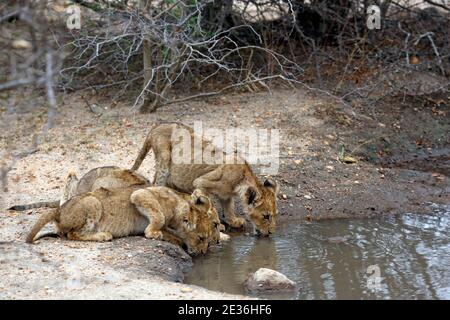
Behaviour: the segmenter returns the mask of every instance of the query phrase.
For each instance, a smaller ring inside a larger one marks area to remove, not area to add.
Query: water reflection
[[[450,226],[450,207],[436,207],[437,215],[424,215],[408,214],[388,218],[352,220],[335,220],[303,224],[280,226],[276,236],[272,238],[260,239],[238,235],[229,243],[217,248],[206,256],[195,259],[193,269],[185,281],[211,289],[232,293],[245,294],[242,284],[249,274],[262,267],[278,270],[297,282],[299,290],[293,293],[263,295],[259,297],[281,299],[450,299],[450,239],[448,231]],[[367,286],[368,276],[367,267],[377,265],[381,272],[381,282],[374,291]],[[327,241],[336,236],[348,239],[341,241]]]

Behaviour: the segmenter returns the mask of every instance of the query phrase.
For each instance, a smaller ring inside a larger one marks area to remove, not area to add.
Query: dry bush
[[[112,99],[130,99],[130,105],[143,111],[153,111],[166,104],[214,95],[236,88],[251,91],[268,90],[276,84],[300,85],[330,97],[350,111],[354,98],[367,105],[372,105],[387,96],[406,95],[414,96],[442,93],[448,98],[450,66],[450,46],[448,34],[450,27],[450,9],[444,0],[374,1],[381,8],[382,26],[381,30],[369,30],[366,23],[368,6],[374,2],[365,0],[311,1],[276,0],[71,0],[8,0],[0,4],[0,44],[3,49],[0,56],[0,92],[8,112],[14,112],[14,95],[19,91],[29,87],[45,92],[49,109],[47,121],[41,132],[51,127],[56,106],[55,91],[101,91],[109,94]],[[66,28],[67,6],[75,4],[81,8],[82,22],[80,30]],[[30,151],[34,150],[41,134],[37,134]],[[22,150],[12,158],[16,159],[27,152]],[[0,177],[7,177],[3,170]]]

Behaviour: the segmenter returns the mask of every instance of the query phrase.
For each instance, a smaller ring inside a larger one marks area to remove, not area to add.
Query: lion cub
[[[60,199],[59,201],[47,201],[21,205],[16,205],[9,208],[11,210],[22,211],[42,207],[48,207],[57,208],[74,196],[90,192],[102,187],[105,188],[122,188],[134,186],[138,186],[142,187],[150,186],[150,182],[144,177],[132,171],[115,166],[105,166],[101,167],[98,167],[91,170],[78,179],[75,173],[69,173]]]
[[[165,229],[182,240],[187,245],[189,254],[195,253],[190,248],[196,247],[197,252],[206,253],[210,243],[215,242],[219,243],[220,235],[220,230],[216,227],[215,223],[218,219],[218,214],[211,200],[199,190],[197,189],[190,195],[177,192],[167,187],[150,187],[138,190],[133,193],[130,198],[131,201],[142,215],[149,217],[150,223],[145,230],[145,237],[153,239],[163,239],[164,235],[162,231]]]
[[[164,239],[163,233],[167,232],[181,239],[186,246],[189,254],[207,253],[211,235],[211,200],[198,190],[194,190],[188,201],[167,187],[151,187],[143,189],[136,187],[111,189],[101,188],[72,198],[61,206],[41,216],[28,235],[26,241],[32,244],[36,235],[45,224],[55,220],[59,233],[72,240],[93,241],[108,241],[114,238],[144,234],[147,238],[156,239]]]
[[[245,210],[257,233],[266,237],[275,232],[278,211],[277,206],[277,195],[279,191],[278,183],[272,179],[259,180],[247,162],[235,155],[237,162],[232,164],[225,163],[221,164],[213,164],[203,163],[202,158],[196,158],[195,154],[202,155],[202,151],[207,150],[213,154],[224,153],[224,159],[226,155],[223,150],[213,145],[211,141],[199,137],[195,138],[193,129],[181,123],[164,123],[154,125],[148,134],[131,170],[137,170],[150,150],[154,152],[156,163],[155,181],[159,185],[165,185],[182,192],[191,192],[195,189],[200,189],[208,195],[213,195],[218,198],[224,211],[225,221],[229,226],[236,228],[244,227],[246,220],[236,216],[234,208],[234,199],[239,197],[242,202]],[[191,163],[179,164],[173,161],[172,152],[178,144],[185,145],[176,137],[188,137],[190,141],[191,153]],[[196,139],[202,142],[198,145],[194,143]]]
[[[211,244],[218,244],[222,242],[230,240],[230,236],[221,231],[225,231],[225,226],[221,223],[218,212],[209,197],[204,201],[209,201],[210,205],[210,210],[208,213],[209,222],[211,223],[211,228],[210,240]],[[191,195],[187,193],[177,192],[177,194],[183,198],[188,201]]]

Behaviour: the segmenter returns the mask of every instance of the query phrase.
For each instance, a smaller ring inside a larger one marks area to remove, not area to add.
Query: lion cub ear
[[[178,209],[182,217],[182,221],[184,225],[187,229],[189,231],[193,231],[196,227],[196,217],[195,213],[192,209],[191,211],[191,206],[187,203],[185,203]]]
[[[279,186],[277,182],[273,179],[271,178],[267,178],[264,182],[264,187],[265,187],[273,191],[275,195],[277,195],[279,191]]]
[[[261,197],[259,191],[255,189],[257,188],[252,187],[248,187],[245,193],[245,197],[247,200],[247,204],[255,206],[258,202]]]
[[[199,189],[195,189],[191,196],[192,201],[192,205],[196,206],[197,207],[204,207],[208,211],[211,205],[210,199]]]

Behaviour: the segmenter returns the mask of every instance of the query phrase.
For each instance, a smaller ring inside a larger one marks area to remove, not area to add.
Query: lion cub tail
[[[19,205],[15,205],[9,208],[8,209],[8,210],[23,211],[35,208],[46,207],[56,208],[59,207],[59,201],[47,201],[43,202],[38,202],[29,204]]]
[[[143,146],[140,151],[131,169],[132,171],[136,171],[140,166],[145,158],[147,154],[152,147],[151,148],[150,136],[151,132],[150,132],[145,141]]]
[[[58,219],[60,214],[60,208],[57,208],[53,210],[42,215],[41,216],[32,228],[26,239],[27,244],[28,243],[33,243],[34,240],[38,232],[48,223],[52,221],[54,221]]]

